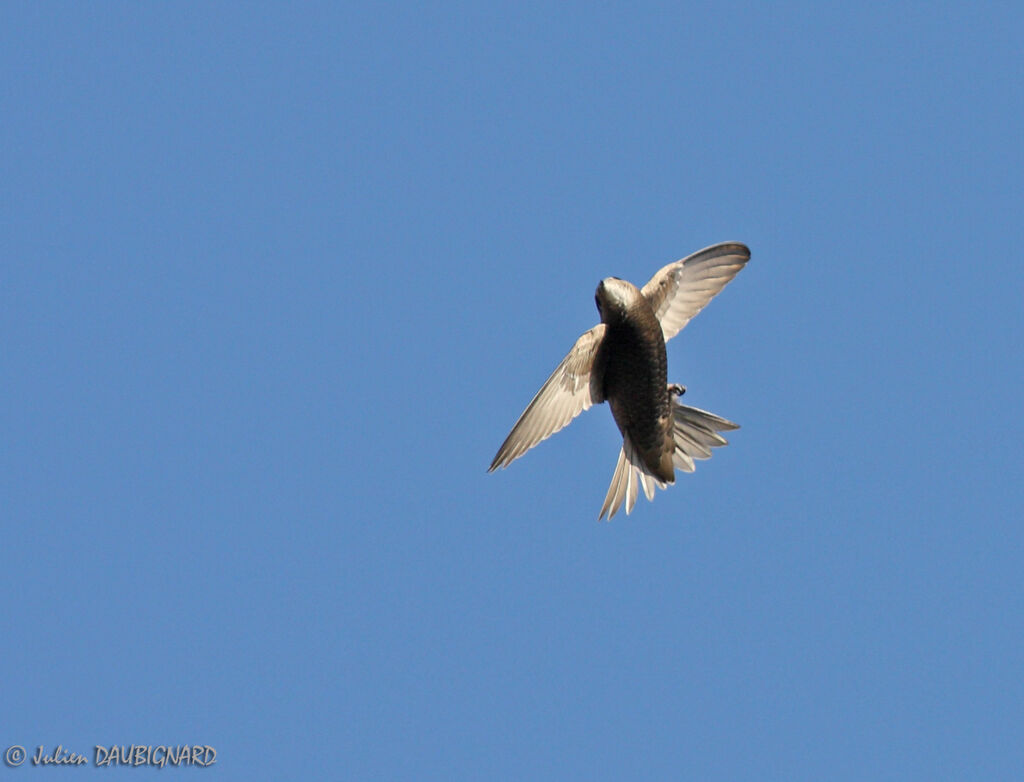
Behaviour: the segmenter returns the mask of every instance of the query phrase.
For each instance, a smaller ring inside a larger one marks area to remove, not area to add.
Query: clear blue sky
[[[1024,468],[1022,216],[1024,212],[1024,18],[1018,4],[457,4],[5,3],[0,11],[0,384],[0,584],[0,743],[91,750],[95,744],[212,744],[219,759],[203,778],[761,780],[1024,779]],[[592,292],[605,275],[644,283],[661,265],[723,239],[749,243],[751,264],[669,347],[669,379],[689,386],[687,401],[741,423],[728,448],[627,517],[595,521],[621,442],[607,406],[596,407],[502,473],[486,468],[517,416],[578,335],[597,321]],[[29,766],[1,773],[27,779],[45,773]]]

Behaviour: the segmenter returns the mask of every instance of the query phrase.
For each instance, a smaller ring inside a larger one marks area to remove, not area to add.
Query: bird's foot
[[[668,385],[668,390],[671,395],[682,396],[686,391],[686,387],[680,384],[673,383]]]

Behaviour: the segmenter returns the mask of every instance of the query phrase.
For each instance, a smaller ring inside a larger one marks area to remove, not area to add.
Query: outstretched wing
[[[591,371],[605,331],[605,324],[599,324],[582,335],[542,387],[521,416],[502,445],[490,466],[489,471],[506,466],[538,443],[565,427],[570,421],[593,404],[594,400],[591,391]]]
[[[722,243],[701,250],[681,260],[663,267],[642,289],[642,293],[651,305],[662,326],[663,336],[666,341],[676,335],[744,266],[750,258],[750,250],[742,243]]]

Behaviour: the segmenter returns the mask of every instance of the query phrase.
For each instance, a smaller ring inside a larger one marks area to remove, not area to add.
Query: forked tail
[[[711,458],[711,448],[727,445],[727,440],[717,432],[739,429],[738,425],[706,411],[679,404],[672,396],[672,408],[674,423],[673,436],[675,444],[673,463],[676,469],[692,473],[695,468],[694,460]],[[626,435],[599,518],[611,519],[625,501],[627,515],[633,510],[641,486],[648,500],[653,500],[655,487],[663,489],[668,485],[656,477],[645,467],[628,435]]]

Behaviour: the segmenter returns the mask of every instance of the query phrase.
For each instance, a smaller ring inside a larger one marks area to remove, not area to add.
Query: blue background
[[[1021,216],[1024,211],[1024,18],[1018,4],[457,4],[5,3],[0,11],[0,384],[1,743],[92,752],[93,745],[207,743],[219,752],[210,777],[392,779],[1021,779],[1024,775],[1024,593]],[[723,239],[749,243],[752,263],[669,347],[669,379],[689,386],[686,401],[741,423],[728,448],[627,517],[595,522],[621,442],[607,406],[597,407],[501,473],[485,470],[515,419],[579,334],[598,321],[592,291],[605,275],[643,283],[662,265]]]

